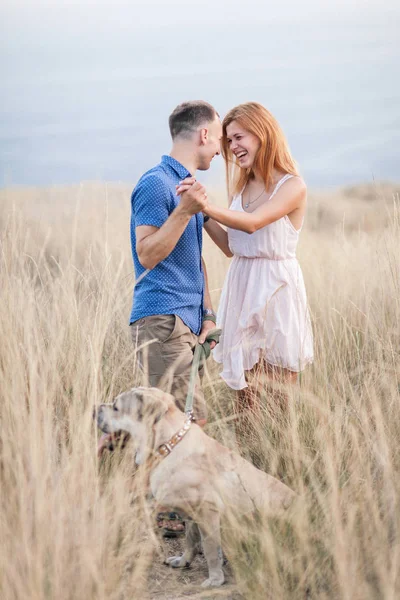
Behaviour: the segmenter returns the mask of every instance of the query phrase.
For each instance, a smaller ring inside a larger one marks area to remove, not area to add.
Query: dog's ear
[[[146,462],[152,449],[149,444],[152,444],[154,436],[151,432],[152,427],[163,417],[174,404],[174,397],[156,388],[140,387],[136,387],[123,394],[119,399],[123,412],[130,415],[139,427],[137,427],[133,435],[135,440],[136,452],[135,463],[140,465]]]
[[[149,445],[149,439],[147,430],[141,432],[141,436],[136,441],[137,444],[136,449],[135,458],[135,462],[138,466],[144,464],[150,456],[151,449]]]
[[[149,445],[153,436],[149,437],[149,428],[158,422],[168,411],[170,406],[174,404],[174,397],[155,388],[142,388],[135,391],[137,402],[137,420],[146,424],[145,428],[142,429],[140,437],[137,441],[137,448],[135,461],[137,465],[141,465],[146,462],[152,449]]]
[[[169,410],[170,406],[174,404],[174,400],[173,396],[156,388],[136,388],[135,393],[137,404],[137,421],[146,421],[147,423],[152,425],[160,420]]]

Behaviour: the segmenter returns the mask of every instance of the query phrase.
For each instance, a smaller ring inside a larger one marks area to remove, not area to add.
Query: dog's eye
[[[116,405],[113,405],[113,409],[114,411],[118,411],[118,409]]]

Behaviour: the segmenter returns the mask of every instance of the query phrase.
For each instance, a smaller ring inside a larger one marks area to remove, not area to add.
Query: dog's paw
[[[174,568],[189,568],[191,563],[185,560],[183,555],[181,556],[176,556],[170,557],[165,560],[165,564]]]
[[[221,586],[224,582],[225,580],[223,572],[222,571],[220,572],[215,574],[211,576],[207,579],[201,584],[201,587],[206,588],[213,587],[217,587]]]

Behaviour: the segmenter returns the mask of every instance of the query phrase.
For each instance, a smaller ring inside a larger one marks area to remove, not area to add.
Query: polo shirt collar
[[[191,177],[191,174],[182,164],[172,157],[168,155],[163,155],[162,158],[162,163],[167,165],[174,169],[175,171],[182,180],[188,177]]]

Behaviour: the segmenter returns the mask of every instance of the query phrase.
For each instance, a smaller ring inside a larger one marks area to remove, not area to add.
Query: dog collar
[[[190,429],[192,419],[190,417],[184,424],[182,428],[176,433],[172,436],[168,442],[162,444],[157,448],[156,452],[159,456],[163,458],[169,455],[177,444],[179,443]]]

